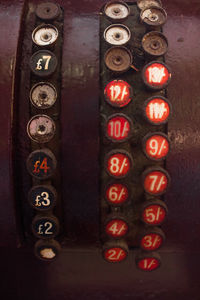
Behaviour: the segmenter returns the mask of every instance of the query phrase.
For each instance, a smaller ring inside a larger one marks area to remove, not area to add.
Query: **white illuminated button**
[[[52,44],[55,43],[58,37],[58,31],[56,27],[52,25],[48,24],[44,24],[46,25],[40,25],[36,28],[34,30],[32,34],[32,38],[33,42],[39,46],[47,46]]]

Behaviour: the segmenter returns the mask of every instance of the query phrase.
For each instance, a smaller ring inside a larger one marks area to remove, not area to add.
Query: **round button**
[[[144,231],[140,238],[140,248],[141,248],[146,251],[153,251],[158,249],[163,245],[165,238],[165,236],[163,232],[160,228],[156,227],[154,228],[149,228]]]
[[[60,244],[56,241],[52,239],[50,240],[38,240],[35,244],[34,248],[34,252],[37,258],[44,261],[51,261],[57,258],[58,255],[61,249],[61,248]]]
[[[28,123],[27,127],[27,131],[30,138],[34,141],[38,143],[46,143],[48,142],[54,137],[56,128],[54,121],[48,116],[46,115],[35,115],[37,116],[32,117]]]
[[[109,18],[115,20],[119,21],[122,20],[126,19],[130,13],[130,9],[129,8],[127,4],[126,6],[126,3],[119,1],[111,1],[105,5],[104,10],[105,15]]]
[[[170,181],[170,177],[167,171],[162,168],[158,167],[154,167],[146,169],[142,175],[143,179],[143,186],[146,192],[151,195],[160,195],[164,194],[169,186]]]
[[[129,42],[129,41],[131,37],[131,33],[128,27],[124,25],[120,24],[113,24],[115,25],[111,25],[105,29],[104,34],[104,38],[109,44],[117,46],[124,45]]]
[[[171,73],[167,65],[161,62],[153,61],[145,66],[142,72],[143,81],[148,88],[155,90],[160,90],[166,87],[169,83],[171,79]]]
[[[140,17],[141,21],[145,23],[146,25],[151,26],[155,26],[155,27],[164,25],[167,19],[167,15],[166,11],[162,8],[157,6],[152,6],[154,7],[149,7],[141,11]]]
[[[142,46],[144,50],[148,55],[156,57],[163,56],[167,51],[168,47],[168,43],[167,38],[161,33],[156,31],[152,31],[146,34],[145,35],[142,40]]]
[[[38,17],[43,20],[52,20],[58,17],[61,12],[60,6],[58,4],[50,2],[46,2],[44,3],[38,4],[35,12],[37,16]]]
[[[132,166],[132,159],[130,155],[125,151],[121,150],[117,150],[113,152],[112,152],[107,155],[106,162],[106,169],[109,175],[114,176],[112,177],[120,178],[124,177],[129,173]]]
[[[160,132],[155,132],[147,135],[143,138],[143,150],[147,157],[153,160],[159,161],[160,160],[166,159],[167,154],[168,155],[170,148],[170,146],[168,138],[166,135]]]
[[[34,30],[32,34],[32,39],[35,44],[39,46],[46,46],[51,45],[56,42],[56,41],[58,37],[58,31],[56,27],[52,25],[48,24],[44,24],[46,25],[40,25],[36,28]]]
[[[46,50],[41,50],[36,52],[32,55],[32,56],[30,60],[30,67],[32,72],[36,75],[40,77],[46,77],[51,75],[55,72],[57,65],[57,59],[55,55],[55,54],[50,51]]]
[[[106,192],[105,195],[106,199],[110,205],[116,206],[120,206],[121,205],[127,201],[129,197],[129,191],[126,185],[118,183],[114,183],[110,185],[106,188]]]
[[[32,176],[38,179],[43,180],[48,178],[52,176],[56,168],[57,162],[55,157],[53,153],[48,149],[40,149],[42,150],[37,150],[31,153],[28,158],[27,161],[27,169],[31,176]]]
[[[106,134],[107,138],[114,142],[123,142],[130,138],[131,137],[132,129],[132,122],[130,118],[123,114],[116,114],[110,116],[106,123]]]
[[[107,84],[105,89],[104,92],[106,99],[107,102],[111,105],[115,107],[120,107],[122,108],[130,103],[132,96],[132,89],[130,85],[125,81],[121,80],[113,80]]]
[[[39,238],[43,239],[47,239],[55,237],[59,232],[59,223],[58,219],[54,216],[37,216],[33,219],[32,224],[32,230],[34,235]]]
[[[161,1],[159,0],[137,0],[137,6],[142,10],[146,9],[147,8],[151,8],[149,7],[156,6],[161,7],[162,5]]]
[[[107,235],[113,238],[120,238],[126,235],[129,229],[129,227],[126,221],[123,217],[116,215],[112,215],[114,216],[109,216],[104,226],[105,226],[105,231]]]
[[[165,98],[161,96],[153,96],[145,101],[144,108],[144,114],[148,122],[154,125],[159,125],[164,124],[169,121],[168,120],[170,116],[172,110],[170,102]]]
[[[41,109],[47,109],[53,106],[57,98],[57,93],[55,87],[51,84],[47,82],[40,82],[35,85],[32,88],[30,92],[30,98],[31,102],[36,108]]]
[[[55,206],[57,197],[57,195],[56,191],[52,186],[48,185],[38,185],[38,186],[31,187],[33,188],[29,191],[28,199],[31,206],[35,209],[39,211],[47,211],[51,209]]]
[[[139,269],[143,271],[151,271],[155,270],[159,268],[161,264],[161,259],[159,254],[157,253],[151,252],[153,253],[143,253],[139,254],[136,258],[136,264]]]
[[[106,261],[109,262],[115,263],[124,261],[127,258],[128,254],[128,247],[125,241],[119,240],[121,241],[115,240],[117,241],[111,241],[106,243],[103,247],[103,256]]]
[[[159,225],[163,223],[166,217],[168,211],[166,206],[163,202],[159,200],[154,200],[156,201],[149,201],[144,203],[142,207],[142,213],[141,218],[144,223],[148,225],[154,226]]]
[[[117,47],[112,47],[107,50],[105,54],[104,60],[107,67],[109,69],[114,72],[118,72],[119,73],[127,71],[130,67],[132,63],[132,55],[130,51],[128,49],[124,47],[120,47],[116,46]]]

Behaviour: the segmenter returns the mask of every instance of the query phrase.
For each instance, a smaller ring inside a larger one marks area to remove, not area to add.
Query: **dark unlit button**
[[[37,258],[44,261],[51,261],[56,259],[61,249],[61,247],[59,243],[55,240],[53,239],[49,239],[51,240],[38,240],[35,244],[34,248],[34,252]]]
[[[32,231],[33,233],[37,238],[46,239],[52,238],[59,234],[59,223],[58,219],[54,216],[42,216],[38,215],[33,219],[32,224]]]
[[[39,150],[34,151],[28,156],[26,164],[27,165],[27,169],[30,175],[40,180],[44,180],[53,176],[54,173],[57,165],[57,162],[55,157],[53,153],[48,149],[44,148]]]
[[[150,7],[154,6],[158,7],[162,7],[162,4],[160,0],[137,0],[137,5],[139,8],[139,9],[143,10]]]
[[[32,117],[28,123],[27,128],[27,132],[30,138],[34,141],[38,143],[46,143],[48,142],[54,137],[56,128],[55,122],[48,116],[46,115],[37,115],[33,117]]]
[[[37,6],[35,13],[36,13],[37,17],[43,20],[51,20],[55,19],[60,15],[61,11],[61,9],[59,5],[55,3],[49,2],[45,2],[38,5]]]
[[[168,43],[167,38],[161,33],[156,31],[152,31],[146,34],[145,34],[142,40],[142,46],[147,55],[153,57],[157,57],[162,56],[167,52],[168,48]]]
[[[54,86],[48,82],[39,82],[32,87],[30,93],[30,98],[31,102],[36,108],[41,109],[47,109],[53,106],[56,101],[57,97],[57,92]]]
[[[122,73],[123,72],[127,71],[130,67],[132,63],[132,55],[130,51],[127,48],[123,47],[116,47],[109,48],[105,54],[104,60],[107,67],[109,69],[114,72]]]
[[[167,19],[167,14],[165,10],[163,8],[155,6],[151,6],[153,7],[149,7],[141,11],[140,18],[142,22],[149,26],[158,27],[164,25]]]
[[[51,75],[55,72],[58,63],[55,54],[48,50],[42,50],[35,52],[32,56],[30,60],[30,67],[32,72],[36,75],[40,77],[47,77]]]

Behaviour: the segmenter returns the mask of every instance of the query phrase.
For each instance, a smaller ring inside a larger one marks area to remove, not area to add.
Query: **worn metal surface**
[[[199,199],[200,189],[199,176],[200,172],[199,153],[200,142],[199,123],[200,108],[199,96],[200,58],[199,54],[200,42],[198,38],[200,25],[200,1],[162,0],[169,16],[163,32],[169,40],[169,50],[165,61],[173,69],[173,78],[168,89],[168,96],[173,106],[173,114],[168,126],[171,143],[171,153],[167,160],[167,168],[172,177],[171,188],[165,197],[169,210],[168,221],[162,226],[166,236],[166,243],[161,252],[162,260],[162,268],[150,274],[135,270],[135,255],[132,251],[128,261],[114,266],[104,262],[98,248],[68,248],[67,239],[59,259],[49,264],[42,263],[34,258],[30,249],[15,249],[15,227],[11,175],[8,171],[11,163],[10,158],[10,115],[12,99],[11,94],[11,84],[10,63],[17,47],[21,1],[1,1],[0,29],[2,33],[1,59],[1,105],[3,109],[0,128],[1,152],[1,182],[1,227],[2,233],[0,243],[12,247],[1,249],[1,270],[3,275],[4,299],[43,299],[53,300],[57,299],[88,300],[92,299],[113,300],[121,299],[136,300],[150,299],[163,300],[199,300],[200,254],[200,204]],[[102,4],[102,0],[96,1],[85,0],[80,2],[68,1],[60,4],[65,7],[65,16],[62,83],[62,166],[65,224],[66,234],[77,244],[84,243],[86,235],[91,246],[97,240],[99,219],[98,202],[98,73],[99,44],[98,25],[98,12]]]

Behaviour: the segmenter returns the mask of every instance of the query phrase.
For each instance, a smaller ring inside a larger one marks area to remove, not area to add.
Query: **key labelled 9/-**
[[[123,114],[114,114],[116,115],[112,115],[107,119],[106,123],[106,127],[105,130],[107,138],[114,142],[123,142],[127,140],[131,137],[133,125],[132,126],[132,122],[130,118]]]
[[[149,228],[145,230],[144,231],[140,236],[140,248],[146,251],[153,251],[158,249],[163,245],[165,238],[164,232],[158,227],[152,227],[154,228]]]
[[[109,175],[116,178],[122,178],[128,175],[132,167],[132,159],[129,153],[123,150],[114,150],[107,154],[106,158],[105,163],[106,170]]]
[[[114,216],[109,216],[105,223],[104,228],[105,226],[105,231],[107,235],[113,238],[119,238],[124,237],[127,233],[129,229],[129,227],[126,221],[123,216],[113,215]]]
[[[144,115],[147,121],[152,124],[155,125],[159,125],[167,123],[170,116],[172,112],[172,107],[170,102],[165,98],[161,96],[153,96],[145,101],[143,109]]]
[[[143,204],[141,210],[141,219],[145,224],[150,225],[161,225],[164,221],[167,215],[168,210],[167,207],[163,201],[159,200],[151,200],[153,201],[148,201]]]
[[[123,240],[112,240],[114,241],[109,241],[103,245],[103,256],[104,258],[107,262],[116,263],[124,261],[127,258],[128,254],[128,248],[127,243]]]
[[[129,191],[128,187],[124,184],[118,183],[113,183],[106,187],[105,197],[108,203],[109,204],[113,206],[119,206],[125,203],[129,198]]]
[[[32,187],[30,191],[29,190],[28,200],[30,204],[35,210],[40,211],[48,211],[54,207],[56,203],[57,195],[55,188],[49,185],[39,185]]]
[[[169,141],[167,136],[161,132],[156,132],[148,134],[144,137],[142,142],[143,146],[143,150],[146,156],[151,159],[154,160],[159,161],[165,159],[166,159],[170,149],[170,146]]]
[[[161,259],[159,254],[154,252],[149,253],[141,252],[136,258],[136,265],[138,268],[139,269],[143,271],[151,271],[155,270],[159,268],[161,264]]]
[[[167,171],[160,167],[152,167],[145,170],[142,175],[143,185],[145,192],[151,195],[160,195],[164,194],[169,186],[170,182],[170,177]]]
[[[50,150],[45,148],[46,149],[37,150],[32,152],[29,156],[27,160],[27,169],[30,175],[36,178],[41,180],[46,179],[52,177],[55,171],[57,164],[57,163],[56,159],[54,155]]]
[[[127,105],[129,104],[132,99],[132,89],[130,85],[125,81],[121,80],[113,80],[106,85],[104,92],[105,98],[108,103],[112,106],[116,107],[120,107],[122,108]]]

